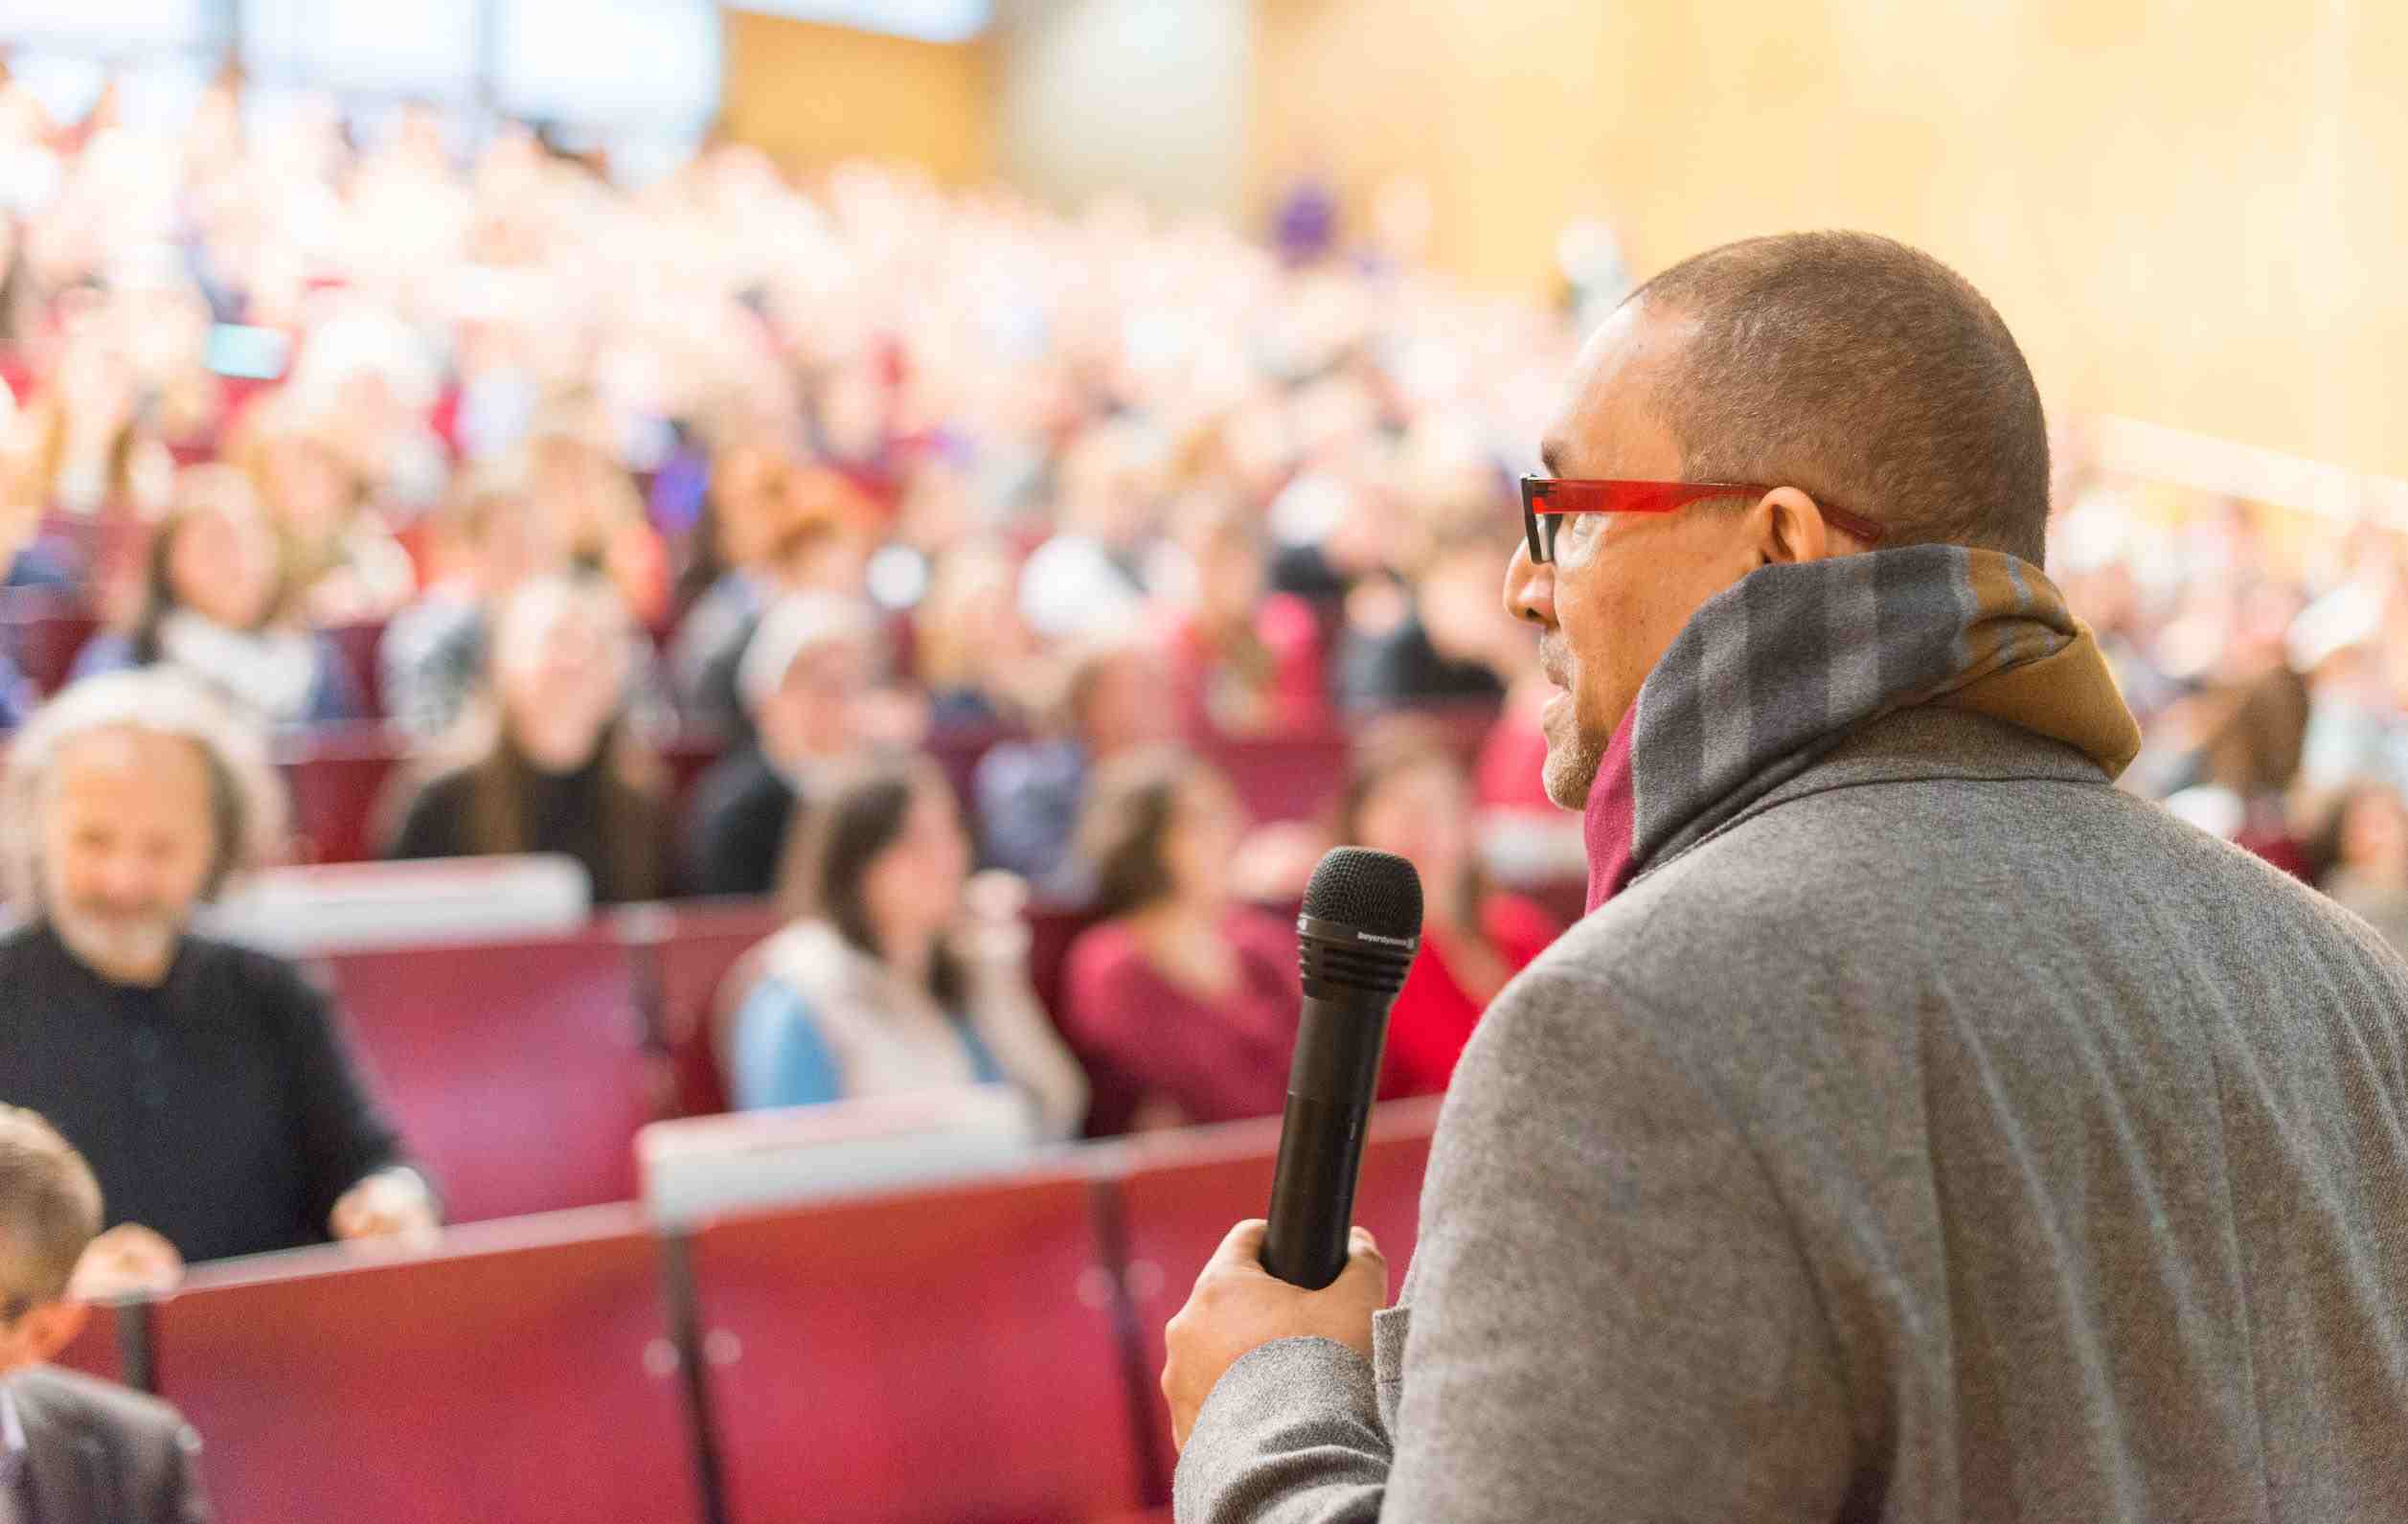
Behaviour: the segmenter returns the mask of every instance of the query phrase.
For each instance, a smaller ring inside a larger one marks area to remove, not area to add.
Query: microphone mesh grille
[[[1412,862],[1397,855],[1358,847],[1339,847],[1325,854],[1307,884],[1302,906],[1303,914],[1377,935],[1418,938],[1421,928],[1423,905],[1420,882]]]

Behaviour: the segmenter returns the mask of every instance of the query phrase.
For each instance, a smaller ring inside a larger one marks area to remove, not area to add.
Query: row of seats
[[[412,1148],[441,1184],[451,1221],[469,1222],[627,1200],[636,1194],[630,1142],[640,1126],[665,1117],[708,1115],[726,1109],[710,1032],[717,989],[738,961],[780,924],[772,906],[748,899],[631,906],[559,937],[334,953],[311,961],[345,1015],[362,1060]],[[1057,1010],[1068,945],[1092,919],[1083,912],[1039,908],[1032,916],[1032,979],[1047,1011]]]
[[[1265,1208],[1278,1126],[1268,1121],[1070,1149],[1028,1172],[1005,1178],[728,1217],[681,1234],[652,1231],[634,1206],[619,1205],[454,1230],[440,1250],[369,1262],[345,1249],[308,1250],[200,1269],[174,1296],[110,1308],[69,1353],[80,1368],[145,1386],[176,1402],[206,1437],[203,1471],[224,1516],[404,1524],[468,1518],[564,1524],[748,1524],[812,1519],[965,1524],[1127,1519],[1165,1508],[1173,1453],[1155,1379],[1164,1356],[1161,1331],[1228,1226]],[[1436,1102],[1381,1106],[1366,1154],[1355,1217],[1377,1236],[1398,1276],[1411,1253]]]

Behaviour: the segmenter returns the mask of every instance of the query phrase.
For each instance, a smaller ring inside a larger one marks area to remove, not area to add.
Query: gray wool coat
[[[1209,1398],[1175,1476],[1181,1521],[1862,1520],[2208,1524],[2408,1519],[2408,968],[2360,921],[2266,866],[2109,785],[2080,755],[1997,720],[1928,708],[1883,719],[1584,920],[1498,996],[1464,1057],[1441,1117],[1424,1188],[1418,1247],[1397,1306],[1376,1319],[1374,1362],[1327,1340],[1276,1342],[1238,1360]]]

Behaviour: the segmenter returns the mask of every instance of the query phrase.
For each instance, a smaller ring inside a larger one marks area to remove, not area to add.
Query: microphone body
[[[1293,1285],[1316,1289],[1331,1283],[1348,1263],[1352,1203],[1390,1010],[1418,948],[1420,909],[1419,877],[1402,858],[1344,847],[1329,854],[1314,877],[1299,925],[1304,998],[1292,1061],[1261,1262],[1271,1274]],[[1373,898],[1349,904],[1330,902],[1347,897],[1315,893],[1340,854],[1349,854],[1358,876],[1371,858]]]

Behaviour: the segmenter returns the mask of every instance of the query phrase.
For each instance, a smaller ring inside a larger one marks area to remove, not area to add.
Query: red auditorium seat
[[[1076,937],[1095,922],[1095,917],[1086,911],[1033,905],[1029,913],[1032,940],[1029,957],[1030,981],[1040,1003],[1058,1028],[1062,1015],[1062,999],[1068,951]]]
[[[660,1286],[660,1248],[630,1206],[456,1231],[436,1253],[373,1260],[341,1248],[314,1249],[195,1271],[185,1289],[153,1308],[157,1386],[205,1435],[204,1479],[227,1519],[394,1524],[489,1520],[525,1524],[673,1524],[697,1518],[698,1494]]]
[[[1312,820],[1326,813],[1342,786],[1349,765],[1351,739],[1345,732],[1334,730],[1240,739],[1216,738],[1199,742],[1197,749],[1227,775],[1250,815],[1258,822]]]
[[[123,1382],[127,1378],[121,1351],[121,1314],[113,1304],[94,1304],[84,1329],[54,1360],[55,1365],[113,1381]],[[123,1316],[140,1316],[139,1311]]]
[[[383,621],[369,621],[329,627],[326,633],[341,653],[355,682],[369,717],[382,718],[381,671],[376,652],[385,628]]]
[[[1087,1519],[1129,1513],[1143,1504],[1126,1390],[1092,1216],[1094,1184],[1081,1174],[1057,1174],[723,1220],[694,1235],[692,1262],[732,1524],[811,1519],[878,1519],[893,1524],[975,1524]]]
[[[647,991],[654,1029],[669,1056],[673,1073],[678,1114],[692,1117],[723,1112],[727,1104],[715,1049],[712,1019],[720,984],[743,954],[777,929],[782,920],[769,901],[744,899],[637,907],[624,914],[620,923]]]
[[[1205,1262],[1237,1221],[1265,1216],[1280,1128],[1277,1118],[1131,1138],[1125,1145],[1118,1186],[1126,1265],[1126,1284],[1142,1343],[1144,1365],[1149,1379],[1159,1376],[1165,1359],[1163,1327],[1185,1302]],[[1420,1185],[1440,1100],[1429,1098],[1376,1106],[1357,1189],[1354,1220],[1372,1231],[1389,1262],[1392,1297],[1400,1288],[1416,1238]],[[1168,1476],[1172,1453],[1167,1407],[1155,1400],[1146,1404],[1156,1427],[1151,1442]]]
[[[295,830],[303,839],[305,860],[322,863],[371,861],[376,854],[373,834],[377,809],[391,776],[403,754],[403,741],[379,724],[329,726],[284,741],[277,758],[291,790]]]
[[[944,772],[966,814],[975,815],[974,775],[978,764],[988,750],[1003,740],[1019,739],[1014,733],[996,726],[979,725],[950,730],[931,737],[923,747]]]
[[[46,593],[11,593],[0,599],[0,650],[8,651],[21,671],[47,696],[62,686],[77,655],[99,626],[97,620],[69,602]]]
[[[694,785],[724,752],[727,743],[720,736],[690,731],[662,745],[661,756],[669,773],[672,817],[681,820]]]
[[[653,1115],[643,1023],[628,952],[607,928],[593,928],[563,938],[339,953],[324,958],[334,990],[412,1150],[435,1173],[452,1221],[468,1221],[635,1198],[632,1137]]]

